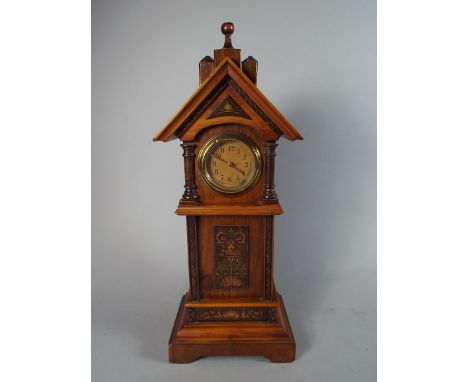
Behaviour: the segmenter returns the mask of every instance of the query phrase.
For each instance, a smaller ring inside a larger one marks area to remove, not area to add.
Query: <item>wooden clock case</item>
[[[160,132],[154,137],[154,141],[166,141],[177,138],[182,141],[185,178],[185,188],[176,213],[186,217],[189,267],[189,290],[182,298],[169,342],[169,361],[175,363],[188,363],[202,356],[215,355],[262,355],[274,362],[289,362],[295,359],[295,342],[283,302],[275,287],[273,274],[274,238],[274,216],[284,213],[275,192],[274,171],[276,141],[283,135],[290,140],[304,139],[301,135],[256,87],[257,61],[251,56],[241,63],[240,50],[232,47],[231,38],[234,28],[233,23],[224,23],[221,29],[225,37],[224,47],[214,51],[214,60],[207,56],[199,64],[200,86]],[[202,179],[196,158],[199,151],[206,141],[220,132],[239,132],[251,138],[261,151],[263,168],[257,183],[245,193],[226,195],[211,188]],[[221,270],[227,267],[234,276],[226,276]]]

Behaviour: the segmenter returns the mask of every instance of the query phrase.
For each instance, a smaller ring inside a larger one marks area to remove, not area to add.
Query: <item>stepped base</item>
[[[231,321],[225,320],[219,320],[219,316],[211,321],[194,321],[185,303],[187,297],[183,295],[169,342],[169,362],[174,363],[189,363],[201,357],[226,355],[235,356],[263,356],[273,362],[292,362],[295,358],[295,343],[281,295],[276,302],[275,318],[262,321],[252,321],[248,318],[244,321],[240,319]],[[256,319],[264,319],[260,315]]]

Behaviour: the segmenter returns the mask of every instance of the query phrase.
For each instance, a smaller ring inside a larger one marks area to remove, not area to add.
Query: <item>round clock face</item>
[[[254,141],[245,135],[237,132],[225,132],[217,135],[208,140],[200,150],[199,155],[199,167],[203,180],[211,187],[218,191],[225,193],[238,193],[246,190],[253,186],[257,181],[261,172],[261,157],[260,152]]]

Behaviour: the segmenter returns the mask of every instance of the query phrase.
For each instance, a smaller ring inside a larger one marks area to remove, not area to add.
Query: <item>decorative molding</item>
[[[181,125],[177,132],[177,136],[180,137],[187,131],[194,121],[196,121],[203,112],[208,105],[227,87],[228,81],[228,77],[225,77],[195,109],[185,120]]]
[[[215,252],[215,261],[216,283],[216,288],[247,288],[249,283],[248,270],[248,253],[249,227],[244,225],[231,225],[227,226],[214,226]]]
[[[271,129],[280,135],[283,133],[276,125],[259,107],[247,94],[233,79],[229,77],[228,80],[228,85],[232,87],[246,102],[267,124]]]
[[[190,289],[190,293],[192,301],[197,301],[199,298],[199,291],[198,268],[198,262],[197,239],[197,217],[193,216],[187,216],[187,227],[188,247],[189,267]]]
[[[221,102],[216,108],[208,117],[209,119],[226,116],[233,116],[247,119],[251,119],[249,115],[241,108],[231,96],[229,96]]]

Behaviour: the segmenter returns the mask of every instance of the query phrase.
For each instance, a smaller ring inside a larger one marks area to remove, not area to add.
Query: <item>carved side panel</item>
[[[249,227],[244,225],[231,225],[227,226],[214,226],[215,244],[215,261],[216,283],[216,288],[248,288],[249,282],[249,261],[248,257]]]
[[[266,220],[266,228],[265,259],[265,299],[271,300],[272,296],[272,287],[273,253],[273,217],[267,215]]]
[[[189,268],[190,288],[190,292],[192,301],[195,301],[199,299],[199,291],[198,268],[198,262],[197,239],[197,217],[193,216],[187,216],[187,228],[188,248]]]

